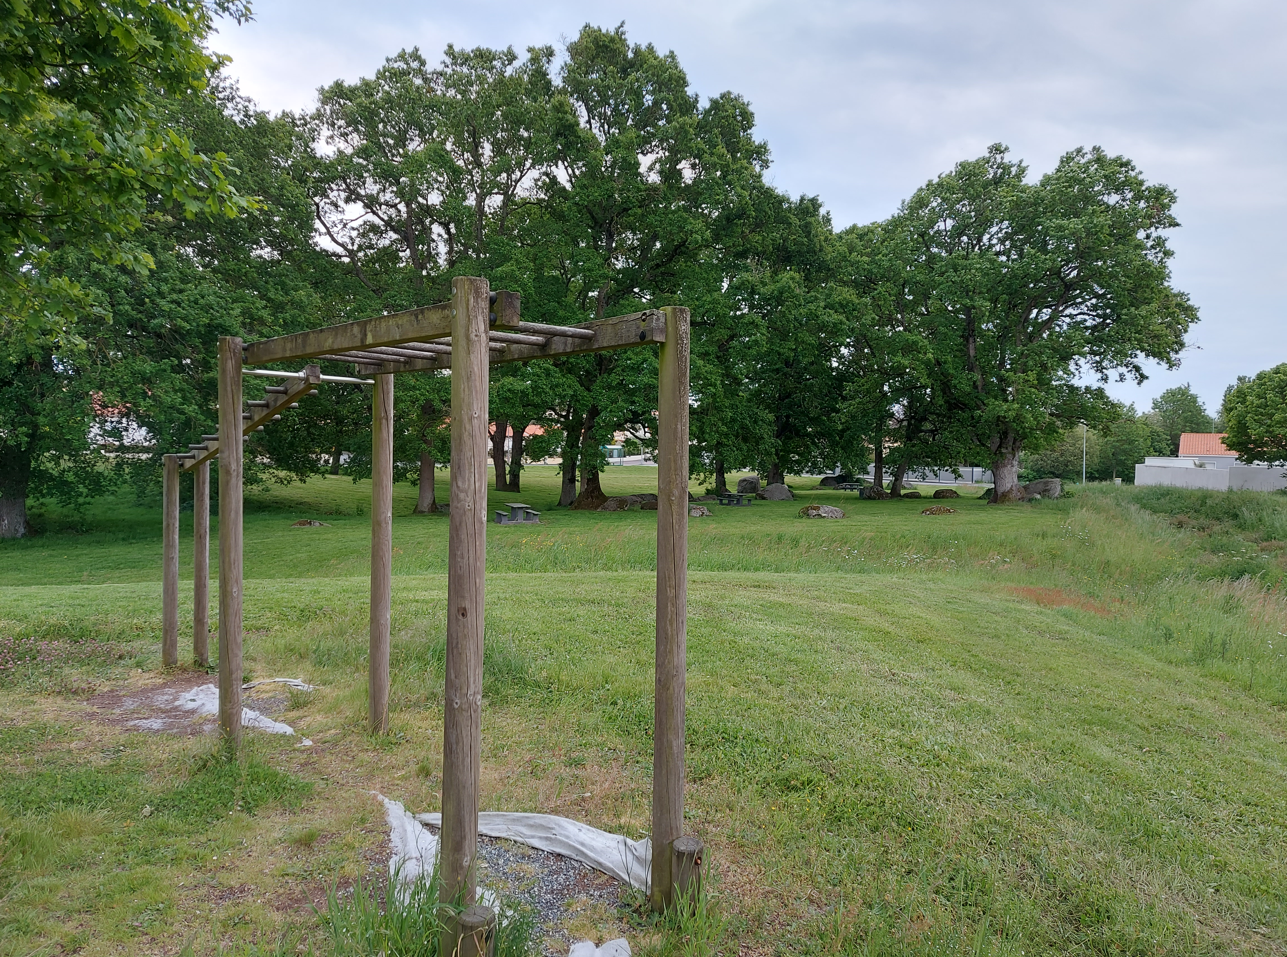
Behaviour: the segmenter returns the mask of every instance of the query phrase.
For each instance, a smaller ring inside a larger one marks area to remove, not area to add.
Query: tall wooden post
[[[486,279],[459,277],[454,280],[451,371],[451,461],[449,515],[448,611],[445,673],[444,760],[440,846],[442,900],[469,905],[474,902],[476,886],[475,863],[481,763],[481,706],[484,622],[488,443],[488,368],[489,288]],[[444,954],[455,944],[444,935]]]
[[[193,617],[193,660],[200,667],[209,667],[208,641],[209,623],[209,525],[210,511],[209,460],[195,467],[194,476],[193,542],[194,554]]]
[[[670,306],[663,310],[666,317],[666,340],[660,347],[658,419],[658,516],[654,749],[652,805],[651,907],[657,912],[670,906],[674,898],[672,843],[682,835],[684,782],[687,553],[689,451],[689,309]]]
[[[369,726],[372,733],[382,733],[387,730],[388,717],[391,604],[393,442],[393,374],[375,376],[373,403],[372,492],[372,541],[370,585],[369,710]]]
[[[241,735],[242,701],[243,494],[242,379],[243,344],[239,337],[221,337],[219,341],[219,729],[225,745],[234,750],[239,747]]]
[[[178,600],[179,564],[179,461],[176,455],[168,454],[163,457],[163,568],[162,663],[165,668],[175,667],[178,662],[178,637],[179,623]]]

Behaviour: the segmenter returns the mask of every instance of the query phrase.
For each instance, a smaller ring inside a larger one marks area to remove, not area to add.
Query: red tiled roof
[[[1226,455],[1231,456],[1235,454],[1224,445],[1223,440],[1225,433],[1182,433],[1179,446],[1179,456]]]

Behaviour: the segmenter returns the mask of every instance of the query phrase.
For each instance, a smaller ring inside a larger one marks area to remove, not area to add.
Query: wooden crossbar
[[[642,312],[562,328],[578,331],[578,335],[551,335],[542,345],[492,342],[488,346],[494,351],[489,361],[493,365],[547,358],[553,358],[626,348],[644,344],[664,342],[666,337],[665,319],[661,310],[646,310]],[[450,356],[426,356],[422,359],[408,359],[403,363],[359,364],[365,374],[382,374],[451,368]]]
[[[308,365],[304,371],[304,379],[291,379],[282,394],[270,394],[269,400],[261,407],[256,408],[242,417],[242,431],[243,437],[261,428],[266,424],[279,418],[281,411],[289,408],[317,388],[321,381],[320,368],[315,365]],[[218,456],[220,446],[219,439],[207,440],[201,447],[194,447],[194,455],[180,459],[182,471],[191,471],[202,463]]]

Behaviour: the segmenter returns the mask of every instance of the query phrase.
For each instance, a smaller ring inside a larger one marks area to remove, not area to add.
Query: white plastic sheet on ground
[[[598,947],[587,940],[573,945],[569,953],[569,957],[631,957],[631,951],[628,943],[623,937],[607,942]]]
[[[511,840],[577,860],[647,893],[650,872],[651,852],[649,840],[634,841],[564,818],[551,815],[509,812],[480,812],[479,833],[486,836]],[[437,813],[413,815],[399,802],[373,792],[384,805],[389,826],[392,851],[389,864],[390,872],[406,883],[432,873],[438,853],[438,838],[423,826],[441,827],[441,815]],[[597,947],[592,942],[582,941],[572,946],[569,957],[631,957],[630,945],[623,937]],[[495,894],[489,889],[480,889],[479,902],[499,910]]]
[[[218,715],[218,687],[213,684],[206,684],[187,691],[176,693],[172,701],[173,706],[198,715]],[[243,708],[242,717],[242,726],[255,728],[276,734],[296,735],[294,729],[288,725],[274,720],[250,708]],[[301,738],[300,747],[311,746],[313,742],[306,738]],[[285,683],[295,682],[295,679],[281,679]]]
[[[545,814],[510,812],[479,812],[479,833],[486,836],[511,840],[580,861],[646,893],[649,889],[651,848],[649,839],[633,841],[566,818]],[[416,820],[435,827],[441,827],[441,815],[437,813],[415,815]]]

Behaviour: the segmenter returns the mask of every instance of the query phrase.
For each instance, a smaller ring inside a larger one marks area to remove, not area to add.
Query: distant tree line
[[[414,49],[392,56],[372,77],[323,89],[314,109],[266,115],[238,93],[215,57],[203,53],[213,14],[247,14],[236,5],[112,1],[100,5],[160,39],[119,69],[85,81],[50,57],[46,75],[0,63],[0,86],[66,92],[68,116],[128,79],[141,141],[165,144],[164,169],[142,171],[135,190],[110,199],[122,220],[106,222],[100,192],[83,191],[98,218],[76,217],[72,172],[53,169],[60,207],[41,218],[41,179],[50,167],[10,135],[0,175],[23,183],[35,225],[10,239],[0,329],[0,537],[25,532],[28,496],[53,496],[72,502],[126,476],[143,488],[156,481],[158,455],[197,440],[215,421],[215,341],[221,333],[252,339],[440,301],[456,275],[487,275],[494,287],[520,291],[525,319],[573,323],[674,303],[693,310],[691,468],[718,486],[735,470],[754,469],[774,482],[791,473],[877,468],[897,486],[917,467],[990,466],[996,502],[1018,498],[1021,469],[1055,461],[1070,429],[1085,421],[1106,450],[1106,469],[1155,448],[1178,421],[1114,404],[1102,388],[1110,377],[1143,380],[1142,361],[1174,366],[1196,308],[1170,282],[1173,192],[1149,181],[1125,158],[1095,148],[1067,152],[1050,173],[1035,178],[1000,145],[923,185],[886,221],[836,231],[819,198],[785,196],[768,182],[769,146],[754,137],[754,115],[743,98],[728,92],[703,100],[692,89],[675,55],[589,25],[561,49],[448,49],[436,64]],[[492,415],[496,419],[496,486],[518,491],[524,452],[562,457],[562,505],[592,505],[603,497],[604,448],[619,431],[652,443],[656,356],[641,350],[505,368],[493,372]],[[369,471],[369,397],[360,387],[330,389],[252,440],[251,478],[302,479],[319,471]],[[432,509],[432,474],[447,458],[445,380],[432,374],[398,376],[396,442],[401,477],[422,483],[421,510]],[[79,30],[104,45],[100,21],[42,5],[14,9],[0,26],[11,35],[50,36],[51,50]],[[112,137],[129,132],[84,131],[78,154],[107,165]],[[134,14],[167,5],[187,18],[154,22]],[[157,51],[183,52],[177,67]]]

